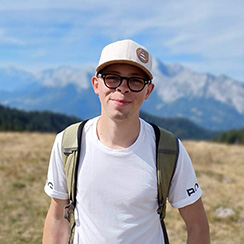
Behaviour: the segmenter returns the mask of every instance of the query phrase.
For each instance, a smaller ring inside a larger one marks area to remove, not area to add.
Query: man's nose
[[[122,93],[128,93],[130,90],[127,83],[127,79],[123,78],[122,82],[119,87],[116,88],[116,90]]]

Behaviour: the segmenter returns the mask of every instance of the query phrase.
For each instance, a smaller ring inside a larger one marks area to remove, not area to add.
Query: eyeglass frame
[[[128,77],[123,77],[117,74],[112,73],[108,73],[104,74],[98,72],[97,75],[98,78],[102,78],[106,87],[110,89],[117,89],[122,84],[123,80],[126,80],[127,85],[130,90],[130,91],[135,92],[140,92],[144,89],[147,84],[151,84],[152,82],[149,78],[147,81],[147,79],[140,77],[134,77],[136,76]],[[136,90],[131,89],[130,85],[129,84],[129,80],[135,78],[137,78],[143,80],[144,82],[144,83],[143,87],[139,90],[138,91]],[[119,84],[115,87],[109,87],[106,83],[105,79],[107,75],[114,75],[120,78],[120,80]]]

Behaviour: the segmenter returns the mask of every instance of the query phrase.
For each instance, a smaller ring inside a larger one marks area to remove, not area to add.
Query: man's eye
[[[140,83],[144,84],[144,80],[140,78],[132,78],[131,77],[130,82],[135,83]]]
[[[118,76],[108,75],[107,77],[106,75],[106,79],[111,80],[111,81],[114,80],[116,81],[120,79]]]

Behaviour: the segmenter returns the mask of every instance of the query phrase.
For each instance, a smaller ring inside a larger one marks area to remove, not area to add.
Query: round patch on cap
[[[138,57],[140,61],[144,63],[148,63],[149,59],[149,53],[145,50],[141,48],[138,48],[136,51]]]

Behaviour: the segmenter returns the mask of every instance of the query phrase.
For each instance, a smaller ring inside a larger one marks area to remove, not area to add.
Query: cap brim
[[[129,60],[113,60],[111,61],[110,61],[103,63],[102,64],[97,66],[96,71],[97,73],[103,69],[104,68],[110,65],[115,64],[127,64],[135,66],[144,71],[148,76],[151,81],[153,78],[152,74],[143,66],[139,64],[136,62]]]

